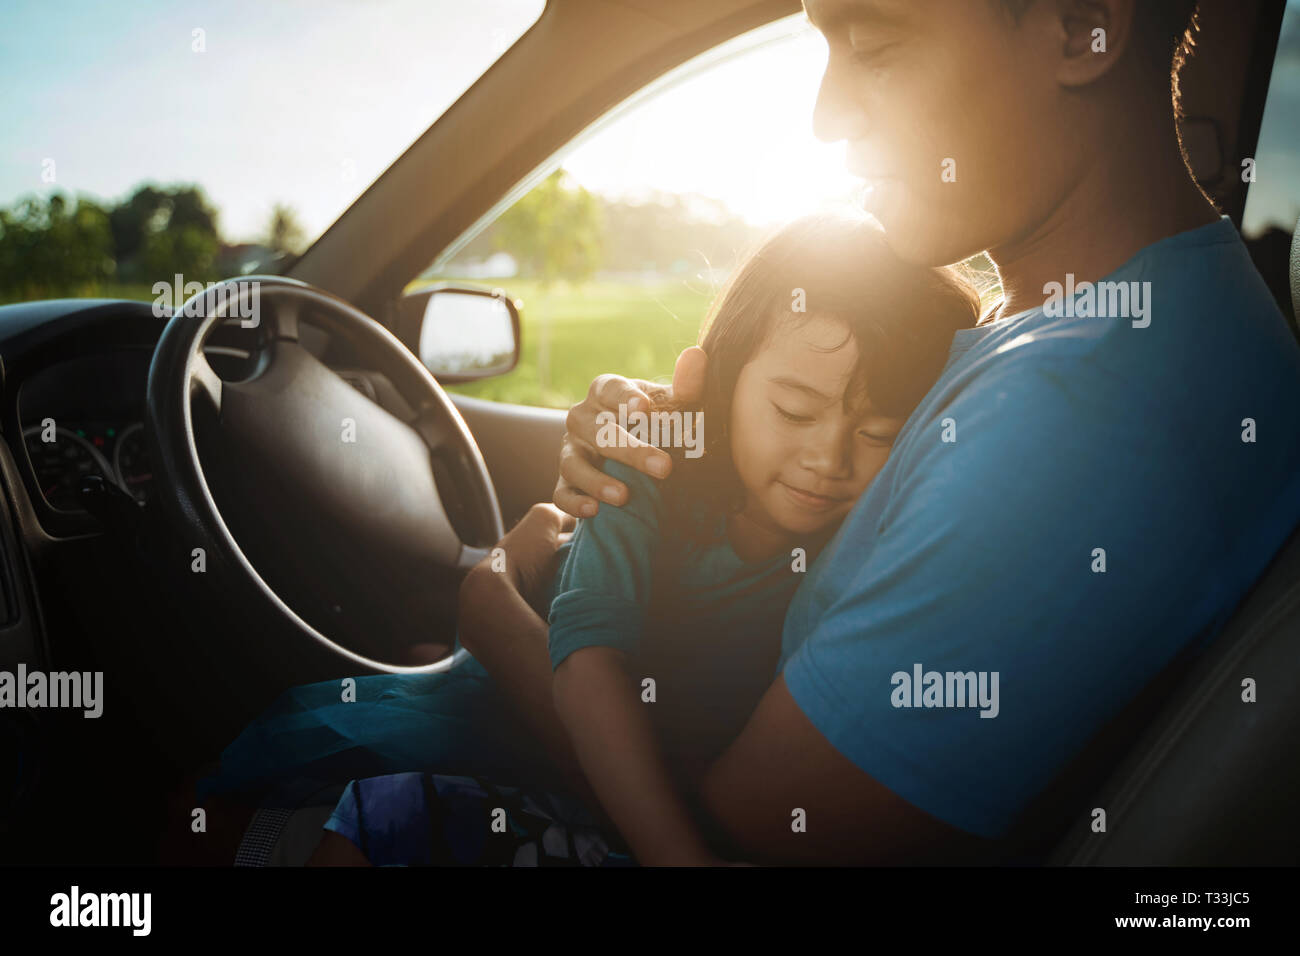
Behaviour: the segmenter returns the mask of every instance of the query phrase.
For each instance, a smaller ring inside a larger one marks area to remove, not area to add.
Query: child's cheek
[[[739,476],[744,484],[750,487],[768,480],[774,462],[779,462],[785,441],[779,430],[771,427],[761,420],[755,408],[736,408],[732,418],[731,452]]]

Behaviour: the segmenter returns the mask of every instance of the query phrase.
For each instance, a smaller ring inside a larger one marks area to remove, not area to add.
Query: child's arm
[[[628,843],[638,861],[644,865],[715,865],[724,863],[709,848],[675,786],[638,687],[626,668],[624,652],[605,646],[589,646],[572,652],[555,669],[553,689],[556,712],[567,731],[584,773],[604,809]]]
[[[664,501],[659,484],[630,468],[607,460],[604,471],[629,485],[629,500],[623,508],[602,508],[593,518],[580,520],[557,584],[557,592],[550,608],[549,653],[555,671],[552,687],[554,709],[602,812],[613,821],[641,863],[663,865],[723,862],[712,855],[676,787],[636,681],[626,668],[641,642],[655,575],[653,569],[663,546]]]
[[[567,735],[555,711],[552,692],[553,672],[547,649],[548,628],[519,592],[517,583],[481,564],[470,572],[461,587],[459,633],[463,646],[485,667],[515,711],[525,720],[573,791],[596,810],[599,802],[587,783]]]

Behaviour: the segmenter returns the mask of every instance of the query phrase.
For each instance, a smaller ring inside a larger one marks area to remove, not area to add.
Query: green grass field
[[[530,280],[505,280],[495,284],[521,303],[522,354],[517,368],[506,375],[467,384],[449,386],[448,391],[498,401],[564,409],[584,396],[593,377],[604,372],[616,372],[631,377],[669,380],[675,359],[682,348],[696,343],[698,331],[713,294],[698,280],[649,286],[605,281],[586,282],[580,285],[556,284],[545,290]],[[549,361],[540,361],[544,339]]]

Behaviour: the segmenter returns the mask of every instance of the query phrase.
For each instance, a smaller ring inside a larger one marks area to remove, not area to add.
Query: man
[[[850,166],[872,186],[867,202],[896,252],[909,261],[938,266],[986,250],[999,270],[1004,299],[979,327],[958,331],[944,374],[901,432],[889,462],[804,579],[786,617],[780,673],[740,735],[699,781],[699,806],[743,858],[759,862],[893,862],[996,858],[1021,840],[1052,783],[1163,674],[1214,636],[1300,519],[1300,351],[1230,222],[1220,216],[1187,172],[1175,127],[1177,71],[1191,42],[1192,3],[1114,0],[805,0],[808,17],[828,38],[829,60],[814,118],[822,140],[847,140]],[[596,379],[586,400],[571,408],[555,503],[574,517],[621,504],[628,490],[600,471],[601,454],[661,477],[671,465],[665,453],[634,441],[597,447],[596,414],[647,399],[639,384],[611,375]],[[546,623],[526,606],[564,524],[558,511],[538,509],[504,542],[511,574],[473,574],[464,594],[482,607],[509,608],[510,638],[494,652],[531,662],[543,681]],[[698,394],[707,356],[690,349],[679,360],[673,386],[681,398]],[[1067,804],[1037,836],[1059,830]]]

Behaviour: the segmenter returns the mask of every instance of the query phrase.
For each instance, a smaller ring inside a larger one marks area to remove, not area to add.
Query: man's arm
[[[698,804],[729,838],[736,853],[754,862],[771,864],[866,865],[977,862],[990,859],[995,844],[956,829],[911,805],[871,778],[831,746],[796,704],[780,677],[762,699],[741,734],[706,771],[699,788]]]

